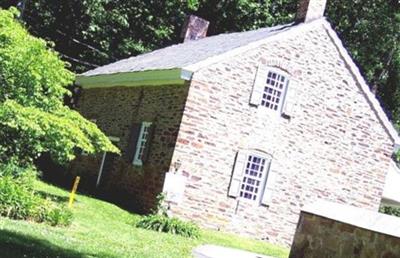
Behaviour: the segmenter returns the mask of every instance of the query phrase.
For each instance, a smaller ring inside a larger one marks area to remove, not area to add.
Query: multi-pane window
[[[261,105],[273,110],[278,111],[282,110],[282,106],[284,99],[287,86],[287,78],[281,74],[278,73],[274,71],[269,71],[267,77],[261,101]]]
[[[151,125],[151,123],[149,122],[143,122],[141,126],[141,127],[137,143],[135,155],[133,160],[133,164],[136,165],[142,165],[143,163],[143,158],[146,146],[146,144],[148,140],[149,133]]]
[[[255,155],[248,155],[248,158],[246,164],[243,178],[240,189],[240,194],[239,192],[240,197],[251,200],[257,200],[259,195],[262,189],[263,183],[262,183],[265,177],[264,172],[265,174],[266,159]]]

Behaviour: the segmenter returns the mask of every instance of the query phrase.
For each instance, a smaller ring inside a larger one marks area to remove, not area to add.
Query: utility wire
[[[109,58],[110,58],[110,55],[109,55],[103,51],[98,49],[95,47],[76,39],[70,36],[62,31],[58,29],[54,30],[59,34],[70,39],[73,42],[79,45],[81,45],[89,49]],[[86,61],[85,61],[69,56],[60,52],[61,55],[65,58],[71,61],[73,61],[80,64],[92,67],[98,67],[100,66]],[[25,17],[37,23],[36,19],[30,15],[29,16],[26,12]],[[118,60],[113,56],[111,54],[111,58],[115,61]],[[33,29],[32,28],[32,25],[30,29],[34,30],[38,35],[40,35],[38,32]]]
[[[98,65],[84,61],[81,60],[76,58],[71,57],[60,52],[59,52],[61,56],[71,61],[73,61],[80,64],[94,68],[99,67],[99,65]]]

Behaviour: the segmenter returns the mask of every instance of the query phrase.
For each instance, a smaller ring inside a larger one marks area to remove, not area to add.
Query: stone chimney
[[[323,17],[327,0],[299,0],[297,12],[296,17],[296,21],[299,22],[309,22],[319,18]]]
[[[185,23],[182,30],[181,36],[184,40],[184,42],[201,39],[206,37],[207,32],[209,24],[209,21],[203,19],[199,17],[193,15],[189,15],[186,19]]]

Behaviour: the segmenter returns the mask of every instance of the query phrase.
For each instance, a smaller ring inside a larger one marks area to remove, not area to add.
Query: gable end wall
[[[320,198],[374,210],[378,209],[393,146],[392,141],[379,121],[326,31],[321,25],[299,35],[267,43],[258,48],[214,64],[195,73],[192,79],[172,161],[179,160],[182,164],[180,171],[188,178],[182,203],[170,205],[172,212],[180,217],[194,220],[204,226],[267,240],[274,243],[289,245],[292,241],[301,207]],[[227,194],[236,152],[242,148],[259,148],[273,155],[273,169],[278,174],[271,207],[266,207],[253,203],[229,198]],[[293,70],[292,75],[298,82],[299,94],[292,119],[285,119],[265,110],[248,105],[258,64],[260,60],[277,64],[285,64]]]

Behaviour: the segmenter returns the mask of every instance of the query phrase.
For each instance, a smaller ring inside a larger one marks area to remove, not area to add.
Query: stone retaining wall
[[[301,213],[299,222],[289,258],[319,258],[323,257],[338,258],[393,258],[400,257],[400,219],[395,217],[354,208],[341,205],[325,203],[321,205],[317,204]]]

